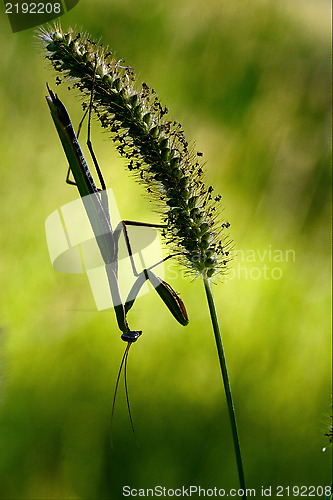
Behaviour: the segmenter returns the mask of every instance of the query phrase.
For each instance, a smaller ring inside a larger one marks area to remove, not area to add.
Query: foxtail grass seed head
[[[163,232],[166,241],[182,263],[190,272],[210,278],[226,271],[229,261],[230,241],[227,234],[229,223],[221,220],[220,195],[214,193],[213,187],[205,185],[202,159],[203,153],[195,151],[194,146],[187,143],[181,123],[167,119],[168,109],[161,104],[155,91],[146,84],[138,85],[132,68],[125,65],[123,60],[117,60],[114,54],[101,44],[91,40],[87,34],[82,34],[71,29],[64,33],[59,23],[47,29],[41,28],[38,32],[38,36],[46,46],[47,57],[57,72],[57,83],[61,84],[63,76],[68,85],[81,91],[86,98],[85,107],[89,101],[93,81],[95,77],[93,108],[103,128],[108,130],[120,155],[126,159],[128,169],[133,173],[140,182],[145,184],[150,198],[155,200],[163,220],[167,227]]]

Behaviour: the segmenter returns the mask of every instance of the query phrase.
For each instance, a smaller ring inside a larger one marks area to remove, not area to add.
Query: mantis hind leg
[[[97,56],[96,54],[95,63],[93,77],[92,82],[92,86],[90,96],[89,106],[85,110],[84,114],[79,124],[77,132],[77,139],[78,139],[85,119],[88,114],[88,126],[87,141],[86,143],[90,154],[101,185],[100,191],[106,191],[106,185],[93,148],[91,140],[91,123],[93,103],[94,91],[96,74],[97,60]],[[70,179],[70,166],[66,178],[66,183],[76,186],[76,183]]]
[[[129,220],[122,220],[118,225],[114,232],[115,237],[118,241],[122,230],[123,232],[127,249],[133,271],[134,276],[138,277],[139,275],[134,262],[133,255],[130,240],[126,226],[146,227],[160,229],[165,229],[167,226],[164,224],[156,224],[150,223],[140,222]],[[171,258],[181,254],[182,252],[167,256],[154,264],[146,268],[148,270],[152,269],[162,263]]]
[[[115,232],[116,237],[118,240],[122,228],[123,231],[128,252],[131,262],[133,273],[137,278],[132,287],[124,304],[125,314],[131,309],[142,287],[147,280],[149,280],[155,290],[178,322],[184,326],[186,326],[189,322],[187,312],[184,304],[181,298],[169,284],[154,274],[151,270],[153,268],[178,254],[170,255],[143,270],[142,272],[138,273],[135,266],[132,250],[127,230],[126,225],[131,225],[143,227],[165,228],[165,225],[159,224],[144,223],[125,220],[119,224]]]
[[[95,63],[93,77],[90,99],[88,110],[88,128],[87,145],[97,173],[102,189],[102,190],[106,190],[106,187],[103,176],[101,171],[95,154],[93,148],[91,140],[91,120],[93,104],[94,91],[95,87],[96,74],[97,62],[97,53],[95,56]]]
[[[78,126],[76,136],[77,140],[79,138],[83,123],[88,113],[89,109],[87,108],[85,111],[83,116]],[[69,165],[68,169],[65,182],[70,185],[77,186],[76,182],[71,179],[70,180],[70,176],[71,170]]]

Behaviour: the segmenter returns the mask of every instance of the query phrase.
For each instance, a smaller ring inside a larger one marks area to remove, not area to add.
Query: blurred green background
[[[195,140],[197,149],[204,152],[208,181],[221,193],[236,253],[227,281],[214,287],[236,408],[247,484],[259,492],[261,486],[324,485],[330,483],[331,451],[327,437],[331,411],[330,269],[330,3],[325,0],[299,1],[239,0],[170,0],[166,2],[155,0],[83,0],[61,20],[64,29],[73,24],[99,38],[135,69],[140,80],[152,85],[169,109],[170,115],[182,123],[188,138]],[[181,293],[191,319],[188,328],[176,324],[155,293],[139,298],[130,317],[130,325],[145,332],[129,354],[128,381],[136,435],[131,432],[122,383],[116,405],[112,447],[110,440],[110,417],[115,380],[124,348],[112,310],[97,312],[86,275],[59,274],[51,267],[43,228],[48,214],[77,197],[76,189],[65,184],[66,161],[47,108],[45,82],[55,89],[55,75],[42,57],[42,49],[30,30],[13,34],[2,9],[0,25],[1,278],[0,499],[121,499],[123,485],[139,488],[161,485],[170,488],[193,485],[224,488],[239,487],[226,405],[202,282],[186,278],[174,262],[167,266],[168,281]],[[95,122],[93,129],[94,145],[108,185],[113,188],[122,217],[147,221],[158,220],[142,188],[132,180],[107,136]],[[64,85],[56,89],[76,124],[82,116],[80,101]]]

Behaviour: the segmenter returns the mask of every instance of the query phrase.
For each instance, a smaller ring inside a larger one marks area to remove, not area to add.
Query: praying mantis
[[[128,346],[137,340],[143,331],[138,330],[130,330],[127,319],[127,313],[132,307],[136,297],[144,283],[148,279],[175,318],[181,325],[186,326],[189,322],[186,309],[182,300],[169,284],[155,275],[151,269],[161,262],[155,264],[139,273],[136,271],[127,230],[128,225],[158,228],[165,228],[165,225],[123,220],[114,230],[111,224],[105,183],[94,152],[90,138],[90,129],[92,102],[92,94],[89,108],[87,145],[91,155],[102,189],[97,187],[82,152],[70,118],[64,105],[47,85],[49,94],[46,98],[57,131],[69,164],[66,182],[77,186],[80,195],[82,199],[102,257],[104,262],[118,326],[121,332],[121,340],[128,342]],[[129,294],[128,299],[123,302],[119,290],[117,260],[119,236],[123,232],[134,275],[136,279]],[[71,172],[75,181],[68,179]],[[165,260],[173,256],[167,256]]]
[[[157,228],[165,228],[165,225],[131,221],[125,220],[121,221],[115,229],[112,228],[105,183],[94,152],[90,138],[90,129],[92,102],[92,92],[89,109],[87,145],[95,167],[102,189],[97,187],[82,152],[70,118],[64,105],[47,85],[49,94],[46,98],[53,120],[69,164],[66,182],[76,186],[81,197],[104,263],[118,326],[121,332],[121,339],[127,344],[120,366],[117,378],[112,410],[111,423],[113,418],[116,394],[123,365],[125,373],[125,390],[130,420],[133,432],[134,430],[128,395],[126,374],[128,354],[130,347],[142,334],[142,330],[130,330],[127,319],[127,314],[132,307],[139,292],[144,283],[148,279],[175,318],[181,325],[186,326],[189,322],[186,309],[182,300],[169,284],[155,275],[150,269],[161,263],[160,261],[138,273],[133,259],[131,247],[127,230],[127,225]],[[118,257],[118,244],[121,233],[123,232],[133,272],[136,279],[126,299],[123,303],[119,290],[117,257]],[[83,121],[85,114],[79,126],[79,132]],[[75,180],[70,180],[70,172]],[[165,260],[174,256],[169,256],[162,260]]]

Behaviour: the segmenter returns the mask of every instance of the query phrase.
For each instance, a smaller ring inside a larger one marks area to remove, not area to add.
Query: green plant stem
[[[209,307],[212,324],[218,353],[224,386],[232,431],[235,452],[240,486],[244,492],[243,498],[246,498],[246,491],[240,445],[237,427],[235,412],[231,391],[227,368],[219,325],[212,291],[210,281],[207,277],[203,276],[203,280]]]

